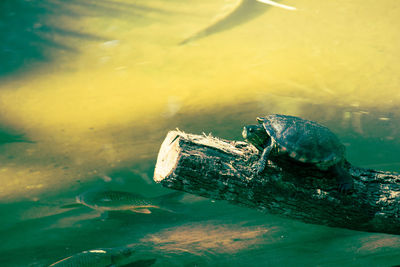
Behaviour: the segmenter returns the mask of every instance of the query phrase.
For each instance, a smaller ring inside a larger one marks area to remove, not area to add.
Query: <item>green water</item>
[[[169,130],[177,128],[192,133],[209,133],[224,138],[241,140],[242,125],[254,123],[256,116],[271,113],[296,115],[322,123],[334,131],[347,147],[347,159],[355,165],[391,171],[400,171],[400,92],[400,33],[400,7],[397,0],[374,1],[366,0],[343,1],[285,0],[280,3],[296,7],[296,12],[248,0],[188,1],[69,0],[1,0],[0,5],[0,256],[1,266],[44,266],[84,250],[134,245],[143,252],[156,255],[156,266],[388,266],[400,264],[400,236],[360,232],[306,224],[186,194],[176,213],[155,210],[152,214],[112,213],[104,221],[97,211],[84,207],[66,210],[60,207],[75,202],[75,196],[90,189],[103,188],[138,193],[151,197],[171,192],[151,181],[159,146]]]

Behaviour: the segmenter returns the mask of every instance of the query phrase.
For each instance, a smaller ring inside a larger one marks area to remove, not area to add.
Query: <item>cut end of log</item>
[[[178,131],[170,131],[161,146],[158,156],[155,168],[154,174],[154,178],[153,178],[155,182],[160,182],[167,177],[173,172],[177,165],[179,158],[179,153],[180,149],[179,148],[178,141],[182,133]]]

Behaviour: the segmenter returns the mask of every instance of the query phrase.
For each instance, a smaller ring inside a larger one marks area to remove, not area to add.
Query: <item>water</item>
[[[332,129],[346,145],[348,159],[355,165],[391,171],[400,171],[399,85],[400,7],[395,0],[378,1],[366,0],[345,1],[289,0],[280,3],[296,7],[295,12],[248,1],[168,1],[154,0],[146,1],[100,0],[74,1],[46,0],[42,1],[4,0],[0,4],[0,214],[0,261],[3,266],[45,266],[76,253],[92,249],[136,245],[145,253],[157,254],[159,266],[294,266],[388,266],[400,264],[400,237],[393,235],[361,232],[304,224],[251,210],[188,195],[184,196],[182,211],[175,214],[160,211],[149,214],[113,213],[103,221],[94,210],[84,207],[66,210],[61,207],[74,201],[76,195],[94,188],[128,191],[152,197],[171,192],[152,182],[153,170],[159,147],[168,130],[178,128],[191,133],[211,132],[217,137],[241,140],[242,125],[254,123],[256,116],[269,113],[291,114],[320,122]],[[181,44],[186,40],[221,20],[236,9],[240,11],[209,34]]]

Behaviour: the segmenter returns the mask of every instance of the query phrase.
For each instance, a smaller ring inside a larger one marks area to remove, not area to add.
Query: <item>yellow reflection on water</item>
[[[329,105],[386,108],[398,105],[400,96],[398,91],[400,64],[398,64],[400,39],[398,32],[400,8],[396,0],[380,2],[369,0],[346,1],[342,0],[331,1],[303,0],[281,2],[297,7],[296,12],[258,4],[260,15],[207,36],[179,45],[184,40],[226,16],[245,1],[145,1],[114,1],[63,3],[63,7],[76,13],[79,17],[59,16],[47,20],[80,33],[88,33],[97,37],[83,39],[54,35],[54,39],[73,48],[78,52],[50,51],[52,61],[45,64],[36,64],[34,68],[2,83],[0,88],[1,120],[24,131],[36,144],[9,144],[5,151],[14,157],[1,156],[5,171],[1,172],[0,197],[49,190],[89,176],[95,172],[103,172],[139,158],[151,158],[167,128],[159,126],[166,119],[174,120],[174,116],[224,106],[236,106],[239,111],[243,102],[255,102],[262,106],[272,97],[289,97],[297,101],[281,101],[279,111],[301,115],[298,101]],[[9,177],[19,177],[11,182]]]

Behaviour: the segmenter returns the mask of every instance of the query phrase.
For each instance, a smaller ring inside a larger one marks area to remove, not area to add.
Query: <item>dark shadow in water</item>
[[[71,40],[76,41],[105,41],[110,39],[105,36],[94,34],[87,32],[83,29],[75,29],[65,23],[65,19],[74,20],[78,20],[83,17],[112,17],[129,16],[128,19],[147,16],[151,13],[157,12],[162,14],[163,10],[149,7],[143,5],[122,3],[115,1],[100,0],[96,1],[81,1],[73,0],[69,1],[55,0],[30,1],[24,0],[0,0],[0,79],[5,78],[7,75],[32,69],[32,64],[37,63],[47,63],[55,60],[56,53],[69,53],[72,55],[79,52],[79,47],[76,45],[71,45]]]
[[[242,0],[239,6],[227,16],[218,21],[192,36],[182,41],[179,45],[183,45],[198,39],[217,33],[231,29],[237,26],[255,18],[259,16],[265,12],[269,7],[268,5],[258,2],[255,0]]]
[[[8,127],[7,127],[0,125],[0,146],[4,144],[11,143],[19,142],[28,143],[34,143],[36,142],[32,141],[25,137],[25,135],[23,134],[18,133],[14,130]]]
[[[55,51],[77,52],[77,49],[63,43],[59,38],[75,38],[89,40],[100,40],[100,37],[86,33],[82,33],[64,28],[48,21],[48,18],[59,16],[73,16],[78,17],[78,15],[54,1],[47,1],[4,0],[0,2],[0,56],[1,60],[0,65],[0,77],[10,74],[25,67],[29,67],[30,63],[39,62],[46,62],[51,60],[50,54]]]

